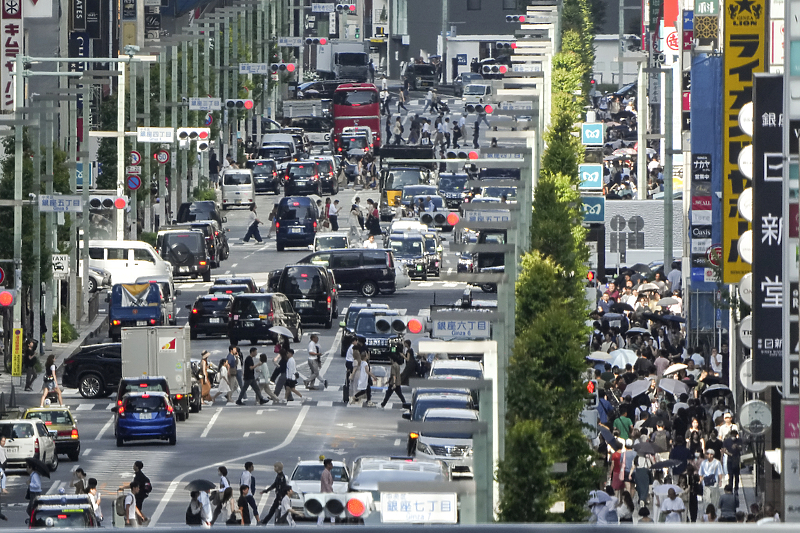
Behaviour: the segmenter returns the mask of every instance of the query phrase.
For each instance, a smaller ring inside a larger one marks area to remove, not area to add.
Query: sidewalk
[[[39,356],[40,361],[43,366],[46,359],[51,354],[55,355],[55,365],[59,368],[64,360],[74,353],[83,345],[101,341],[104,337],[103,331],[106,325],[107,315],[100,312],[91,323],[81,328],[77,339],[69,343],[53,343],[52,351],[45,349],[44,354]],[[37,377],[32,387],[33,392],[24,392],[24,374],[20,377],[12,377],[9,372],[1,372],[0,377],[0,391],[6,394],[6,406],[1,406],[13,411],[10,402],[13,383],[16,406],[30,406],[36,404],[40,398],[42,386],[42,373]]]

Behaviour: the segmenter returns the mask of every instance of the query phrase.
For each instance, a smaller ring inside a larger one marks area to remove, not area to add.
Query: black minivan
[[[228,325],[228,335],[231,344],[236,345],[240,340],[247,339],[254,345],[260,340],[277,340],[277,335],[268,330],[275,326],[282,326],[288,328],[293,334],[295,343],[299,341],[302,336],[302,330],[300,317],[293,307],[290,301],[285,295],[276,293],[235,294],[230,310]]]
[[[157,249],[162,258],[173,265],[173,277],[188,276],[195,278],[202,276],[204,282],[211,281],[211,266],[207,251],[205,237],[201,231],[195,230],[169,230],[160,232],[157,237]]]
[[[253,171],[255,189],[256,193],[262,193],[271,192],[275,194],[280,194],[281,181],[278,173],[277,164],[274,160],[268,159],[256,159],[252,160],[248,160],[245,167]]]
[[[279,203],[278,211],[276,219],[276,245],[277,251],[283,251],[287,246],[296,247],[312,245],[317,230],[318,210],[316,204],[313,199],[306,197],[283,197]]]
[[[302,323],[314,323],[323,324],[325,328],[331,328],[336,315],[334,298],[336,298],[335,288],[332,284],[325,267],[307,264],[287,265],[281,273],[278,283],[278,291],[286,296],[291,302],[293,307],[299,315]]]
[[[396,291],[396,276],[394,256],[392,250],[384,249],[356,249],[326,250],[309,255],[300,260],[299,263],[318,265],[332,270],[341,290],[358,291],[366,297],[371,297],[378,293],[391,294]]]

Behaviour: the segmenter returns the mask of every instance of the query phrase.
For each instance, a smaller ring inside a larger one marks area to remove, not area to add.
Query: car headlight
[[[418,451],[423,454],[428,455],[435,455],[431,449],[428,445],[418,440],[416,445],[417,451]]]

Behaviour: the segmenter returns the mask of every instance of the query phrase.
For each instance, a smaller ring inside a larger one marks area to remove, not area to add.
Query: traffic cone
[[[15,387],[12,383],[11,390],[10,399],[8,407],[12,409],[14,409],[18,408],[18,407],[16,403],[16,398]]]

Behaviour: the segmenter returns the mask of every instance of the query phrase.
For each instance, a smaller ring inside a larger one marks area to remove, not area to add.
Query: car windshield
[[[367,146],[367,139],[364,137],[360,137],[357,136],[353,137],[343,137],[341,143],[342,141],[342,146],[345,150],[356,149],[365,149]]]
[[[464,95],[477,95],[482,96],[487,93],[488,87],[483,85],[470,84],[472,85],[467,85],[464,89]]]
[[[369,104],[377,104],[379,100],[377,89],[372,90],[368,89],[366,90],[337,90],[334,94],[333,101],[334,105],[357,106]]]
[[[316,217],[314,212],[310,203],[304,203],[295,201],[293,202],[284,202],[279,206],[278,217],[279,220],[292,220],[315,219]]]
[[[210,287],[208,293],[211,294],[234,294],[246,292],[251,292],[248,286],[242,285],[214,285]]]
[[[186,218],[183,220],[179,220],[179,222],[189,222],[197,220],[207,220],[211,219],[218,220],[218,217],[213,206],[212,208],[213,202],[205,203],[204,201],[199,203],[194,203],[189,206],[188,212],[185,211],[181,214]]]
[[[272,174],[275,170],[273,163],[266,163],[262,162],[255,164],[251,167],[252,171],[255,176],[268,175]]]
[[[289,175],[293,177],[308,177],[313,176],[317,174],[317,170],[316,165],[312,164],[301,164],[299,165],[294,165],[289,168]]]
[[[422,255],[422,239],[390,239],[390,246],[396,255]]]
[[[356,308],[352,307],[348,309],[346,317],[346,327],[350,329],[354,329],[359,311],[364,307],[360,307]]]
[[[316,240],[316,249],[321,250],[338,249],[347,248],[347,236],[331,236],[329,237],[318,237]]]
[[[365,53],[351,52],[340,52],[338,55],[338,62],[340,65],[351,66],[363,66],[367,65],[368,61],[368,57]]]
[[[436,408],[470,408],[468,396],[453,395],[449,397],[435,398],[418,398],[414,408],[414,411],[412,419],[415,421],[419,421],[423,419],[425,414],[429,409]]]
[[[508,200],[516,199],[517,195],[517,187],[488,186],[482,188],[482,195],[486,197],[495,197],[499,198],[505,195]]]
[[[413,65],[409,67],[410,73],[423,76],[434,76],[436,73],[434,65]]]
[[[436,194],[436,187],[430,186],[408,186],[403,189],[402,194],[402,198],[406,200],[415,196],[423,194]]]
[[[389,173],[386,183],[386,189],[391,190],[398,190],[410,185],[417,185],[423,183],[423,174],[421,171],[413,169],[392,169]]]
[[[125,411],[136,413],[151,413],[166,410],[164,399],[160,396],[154,396],[144,395],[142,396],[135,396],[128,398],[125,407]]]
[[[423,201],[423,205],[427,207],[428,203],[428,198],[430,198],[430,202],[438,209],[443,208],[444,205],[443,198],[437,195],[438,196],[419,196],[414,198],[414,203],[419,204],[421,199]]]
[[[321,464],[317,465],[298,465],[292,474],[291,479],[293,481],[312,481],[319,482],[321,474],[324,469],[324,465]],[[331,472],[332,477],[334,482],[349,482],[349,477],[343,466],[333,466]]]
[[[452,191],[461,190],[467,190],[468,175],[452,175],[450,176],[440,176],[439,183],[439,188],[442,190]]]
[[[318,167],[320,172],[331,173],[333,173],[333,167],[331,162],[330,161],[326,161],[322,160],[324,161],[318,161],[317,164]]]
[[[199,233],[194,232],[190,233],[170,233],[164,234],[163,247],[164,250],[176,250],[184,248],[193,253],[201,253],[205,251],[205,238]]]
[[[170,392],[164,386],[163,381],[153,381],[135,380],[131,381],[123,382],[123,386],[122,395],[132,392],[154,391],[155,392]]]
[[[427,431],[423,434],[426,436],[436,438],[472,439],[472,434],[464,433],[450,432],[438,430],[434,430],[433,432]],[[468,420],[457,418],[433,417],[425,417],[423,422],[438,423],[468,422]]]
[[[52,411],[38,411],[28,412],[25,417],[27,419],[38,419],[43,421],[46,426],[53,425],[73,425],[73,419],[68,411],[60,410],[54,410]]]
[[[3,436],[9,439],[24,438],[29,438],[34,436],[34,431],[32,423],[17,423],[15,424],[4,424],[0,425],[0,436]]]
[[[435,238],[430,238],[426,237],[425,240],[425,250],[430,253],[436,253],[437,249],[436,242]]]
[[[302,127],[306,132],[319,133],[328,133],[333,127],[332,120],[327,118],[295,118],[291,120],[291,127]]]
[[[324,285],[318,268],[292,267],[286,271],[286,281],[283,287],[284,294],[291,297],[308,297],[318,295],[324,293]]]
[[[223,184],[226,185],[234,186],[251,184],[251,177],[250,173],[225,172],[223,179]]]
[[[480,369],[476,368],[463,368],[441,367],[434,367],[432,370],[432,374],[438,376],[444,375],[464,377],[468,377],[478,379],[482,378],[482,373]]]
[[[85,529],[90,523],[85,509],[64,508],[66,509],[37,509],[34,513],[34,520],[31,527],[38,528],[68,528]]]
[[[232,309],[232,314],[244,317],[257,317],[260,315],[267,315],[271,310],[271,299],[267,297],[268,298],[243,298],[235,300]]]
[[[279,147],[272,147],[268,148],[259,148],[258,156],[262,158],[275,159],[287,159],[291,157],[289,148]]]
[[[230,301],[228,298],[219,298],[215,297],[213,298],[205,298],[197,301],[194,306],[198,312],[207,312],[220,311],[226,308]]]
[[[373,315],[366,316],[362,316],[358,317],[357,324],[355,329],[356,333],[365,335],[369,334],[373,334],[373,335],[377,333],[375,326],[376,317]]]

